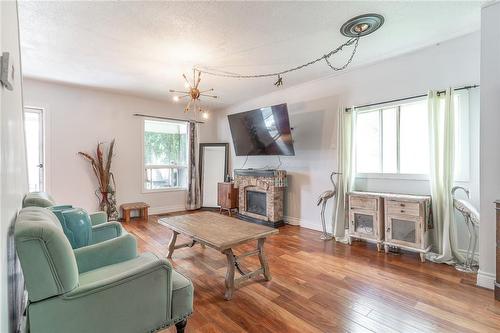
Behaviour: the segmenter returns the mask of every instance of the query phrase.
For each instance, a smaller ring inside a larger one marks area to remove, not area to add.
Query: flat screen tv
[[[278,155],[295,156],[287,107],[286,103],[240,113],[228,115],[228,119],[235,150],[236,156],[263,155]]]

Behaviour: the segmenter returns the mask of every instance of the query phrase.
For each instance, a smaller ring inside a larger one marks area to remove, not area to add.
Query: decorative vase
[[[110,188],[107,192],[100,191],[99,202],[99,210],[106,212],[109,221],[110,220],[117,220],[118,216],[117,206],[116,202],[115,193],[114,189]],[[96,190],[96,195],[97,193],[100,190]]]
[[[109,201],[108,200],[108,192],[103,192],[101,191],[99,206],[99,210],[103,211],[108,212]]]

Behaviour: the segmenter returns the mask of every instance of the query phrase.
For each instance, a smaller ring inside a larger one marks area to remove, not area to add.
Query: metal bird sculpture
[[[318,206],[322,205],[321,212],[321,216],[323,232],[321,236],[320,237],[321,240],[330,240],[333,238],[333,234],[327,233],[324,213],[325,211],[326,205],[329,199],[333,198],[337,193],[337,187],[333,178],[336,175],[341,174],[337,172],[332,172],[330,175],[330,179],[333,186],[333,190],[328,190],[322,193],[319,197],[317,202],[317,206]]]

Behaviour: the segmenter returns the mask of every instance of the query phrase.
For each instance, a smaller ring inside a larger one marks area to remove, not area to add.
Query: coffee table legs
[[[266,280],[266,281],[270,281],[272,279],[268,264],[267,259],[264,252],[264,246],[265,238],[262,238],[258,240],[258,253],[260,263],[263,270],[263,274]]]
[[[175,247],[176,240],[179,233],[175,231],[172,231],[172,235],[170,241],[168,245],[168,251],[167,258],[172,258],[172,255],[174,251]]]
[[[234,279],[236,263],[236,259],[233,253],[232,249],[228,249],[223,252],[226,256],[227,260],[227,268],[225,280],[225,293],[224,298],[227,300],[233,299],[232,298],[235,288],[235,279]]]
[[[231,249],[227,249],[223,251],[227,259],[227,268],[225,280],[225,293],[224,298],[227,300],[231,300],[235,290],[239,285],[242,282],[261,274],[264,275],[266,281],[271,281],[271,276],[264,250],[265,237],[257,240],[258,241],[256,250],[244,253],[236,257]],[[249,272],[245,272],[242,270],[240,260],[251,255],[258,255],[261,267],[255,271]],[[241,276],[235,279],[235,269],[237,269]]]

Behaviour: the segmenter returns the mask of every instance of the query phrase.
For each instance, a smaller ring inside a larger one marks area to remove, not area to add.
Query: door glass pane
[[[397,108],[392,108],[388,109],[384,109],[383,112],[383,157],[382,155],[383,163],[383,173],[397,173],[397,112]]]
[[[380,153],[380,110],[364,112],[357,114],[356,127],[356,165],[358,173],[377,173],[381,172],[380,167],[381,166]]]
[[[400,173],[407,174],[428,174],[429,170],[428,116],[427,101],[418,101],[418,102],[401,105],[400,112]]]
[[[415,243],[416,241],[416,222],[412,221],[397,219],[392,219],[392,239],[395,240],[406,241],[404,242]]]
[[[42,120],[41,118],[42,114],[38,111],[25,111],[25,132],[27,156],[27,162],[29,185],[29,191],[43,191],[43,171],[42,167],[43,155],[41,138],[42,140],[42,126],[41,128]]]
[[[356,213],[354,215],[354,231],[358,233],[367,234],[371,235],[374,234],[374,224],[373,217],[372,215]]]

